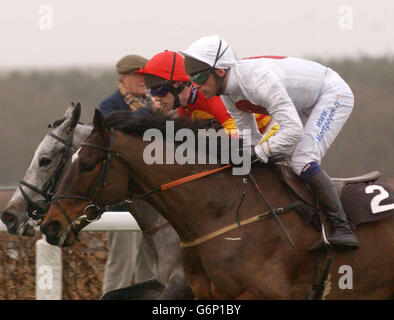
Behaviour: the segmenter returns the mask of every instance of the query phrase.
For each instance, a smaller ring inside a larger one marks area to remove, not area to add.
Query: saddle
[[[382,174],[378,171],[374,171],[360,176],[348,178],[331,178],[336,187],[347,217],[353,228],[360,224],[380,220],[388,217],[394,214],[394,192],[388,184],[379,179]],[[295,208],[305,223],[310,224],[320,230],[320,221],[315,204],[315,200],[313,192],[306,182],[302,178],[295,174],[289,166],[285,165],[278,165],[277,169],[279,176],[286,186],[289,195],[292,201],[297,200],[302,200],[303,204]]]

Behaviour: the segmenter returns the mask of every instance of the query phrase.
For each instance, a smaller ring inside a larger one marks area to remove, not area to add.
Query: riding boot
[[[357,238],[353,232],[347,220],[345,213],[334,184],[328,175],[322,169],[309,179],[309,183],[316,195],[321,209],[326,215],[328,223],[330,227],[330,231],[327,236],[328,241],[335,249],[352,250],[357,249],[359,245]],[[324,245],[322,240],[321,240],[308,250],[315,250],[320,248]]]

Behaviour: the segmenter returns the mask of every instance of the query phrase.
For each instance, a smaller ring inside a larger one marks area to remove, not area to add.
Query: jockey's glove
[[[263,162],[263,163],[267,163],[268,162],[269,154],[269,150],[268,141],[261,141],[260,143],[255,146],[254,145],[254,150],[255,154],[259,160]]]
[[[254,152],[258,159],[264,163],[268,163],[268,158],[272,155],[271,152],[269,145],[269,138],[273,136],[278,132],[280,127],[279,126],[276,121],[272,120],[268,126],[264,129],[264,135],[260,142],[255,146],[254,147]]]

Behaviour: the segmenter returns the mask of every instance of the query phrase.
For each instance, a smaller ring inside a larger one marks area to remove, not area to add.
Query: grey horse
[[[92,126],[79,123],[81,108],[80,104],[72,103],[62,119],[56,121],[50,125],[51,129],[39,145],[24,176],[4,210],[0,214],[1,221],[7,226],[8,233],[26,236],[33,236],[39,224],[49,207],[57,182],[63,173],[63,169],[65,164],[83,141],[88,137],[92,130]],[[134,217],[143,233],[141,246],[147,262],[155,278],[129,287],[108,292],[104,295],[103,299],[192,299],[193,294],[187,283],[185,278],[180,255],[179,238],[175,231],[159,213],[145,201],[140,200],[128,203],[129,211]]]

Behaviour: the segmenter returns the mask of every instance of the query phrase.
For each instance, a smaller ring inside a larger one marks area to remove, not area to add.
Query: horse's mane
[[[143,137],[146,130],[154,128],[161,131],[165,140],[166,134],[166,121],[173,121],[175,135],[178,130],[186,128],[191,130],[194,134],[195,139],[202,135],[198,135],[198,129],[212,129],[216,131],[222,128],[218,122],[214,119],[204,120],[194,120],[184,117],[179,117],[174,119],[160,112],[140,116],[139,115],[129,111],[118,111],[120,112],[115,112],[105,117],[106,124],[108,128],[112,128],[128,135],[139,137]],[[217,149],[215,157],[220,160],[222,153],[231,152],[232,144],[224,146],[221,136],[229,137],[228,136],[224,131],[216,136]],[[242,139],[236,138],[237,142],[237,149],[242,148]],[[206,154],[211,154],[209,148],[209,143],[206,143]],[[179,141],[174,144],[179,144],[184,141]],[[195,145],[196,149],[198,145],[196,141]],[[209,139],[206,135],[204,139]]]
[[[210,120],[197,120],[193,121],[185,117],[180,117],[173,119],[171,117],[167,116],[161,112],[157,112],[153,114],[141,115],[128,111],[119,111],[110,114],[104,118],[108,127],[117,130],[129,135],[142,137],[146,130],[154,128],[160,130],[165,136],[166,132],[166,121],[173,121],[175,133],[178,129],[187,128],[191,130],[195,133],[197,133],[199,129],[208,129],[213,122]]]

